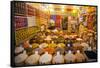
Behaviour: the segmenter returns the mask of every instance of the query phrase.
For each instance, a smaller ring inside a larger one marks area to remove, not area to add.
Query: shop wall
[[[34,4],[30,5],[32,4],[22,3],[15,3],[15,7],[14,11],[15,9],[14,13],[15,21],[14,20],[15,26],[16,30],[15,28],[16,38],[16,44],[17,46],[20,42],[21,43],[26,40],[31,38],[37,31],[40,31],[38,30],[42,24],[47,25],[49,18],[50,20],[50,15],[49,14],[42,11],[41,12],[41,8],[39,7],[35,7],[31,6]]]
[[[15,31],[16,44],[17,46],[20,42],[21,43],[26,40],[30,38],[34,35],[34,33],[38,31],[38,27],[36,27],[36,12],[35,14],[36,9],[29,5],[25,3],[15,3],[15,6],[13,7],[17,7],[13,10],[15,10],[14,13],[14,17],[15,21],[14,19],[15,27],[16,28]]]

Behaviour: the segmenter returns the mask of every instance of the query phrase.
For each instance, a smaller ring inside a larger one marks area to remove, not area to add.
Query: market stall
[[[22,64],[22,65],[26,64],[27,65],[35,65],[40,64],[38,65],[45,64],[53,64],[70,63],[87,62],[92,61],[96,61],[97,47],[97,32],[96,27],[97,29],[96,22],[96,9],[95,7],[83,6],[62,5],[43,4],[33,3],[16,3],[15,7],[17,8],[14,10],[22,9],[23,14],[19,11],[16,11],[15,14],[15,35],[16,39],[15,52],[15,61],[16,65]],[[96,57],[90,57],[91,55]]]

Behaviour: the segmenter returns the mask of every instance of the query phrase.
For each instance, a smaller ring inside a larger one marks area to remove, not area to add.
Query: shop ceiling
[[[86,6],[85,8],[80,8],[85,6],[77,6],[69,5],[65,5],[51,4],[47,4],[33,3],[26,3],[28,4],[38,9],[39,9],[44,12],[54,15],[65,15],[71,13],[77,13],[81,11],[79,10],[83,10],[87,11],[85,10],[90,11],[89,8],[90,10],[90,8]]]

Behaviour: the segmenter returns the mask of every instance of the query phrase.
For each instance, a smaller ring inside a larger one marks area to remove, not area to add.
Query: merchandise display
[[[96,62],[97,62],[97,55],[98,51],[97,44],[98,39],[97,34],[98,36],[97,25],[97,6],[89,5],[83,5],[67,4],[53,3],[37,2],[19,1],[12,1],[11,4],[11,9],[12,13],[11,20],[11,26],[12,32],[11,37],[12,35],[11,44],[11,66],[15,67],[26,66],[30,66],[35,65],[33,66],[44,65],[65,64],[79,63]]]

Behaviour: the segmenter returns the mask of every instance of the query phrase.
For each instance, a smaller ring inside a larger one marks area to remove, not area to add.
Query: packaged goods
[[[61,63],[64,63],[64,56],[62,54],[61,55],[59,51],[56,52],[58,53],[54,56],[53,57],[52,63],[55,64],[59,63],[57,64]]]
[[[75,56],[76,62],[84,62],[86,58],[85,57],[78,49],[77,52],[76,51]]]
[[[32,46],[33,50],[34,49],[39,47],[39,44],[35,43],[33,43]]]
[[[15,56],[15,63],[19,63],[17,64],[24,62],[28,56],[26,53],[26,51],[22,52],[24,53],[17,55],[19,56]]]
[[[53,54],[55,51],[55,49],[51,47],[48,47],[44,49],[44,51],[50,53],[48,54]]]
[[[65,54],[64,59],[65,57],[65,62],[68,63],[75,62],[75,55],[71,52],[73,51],[69,50],[68,53]]]
[[[52,59],[52,55],[50,54],[47,53],[49,52],[46,52],[42,55],[41,56],[39,60],[39,63],[42,64],[50,64]]]
[[[38,51],[35,51],[35,54],[30,55],[25,61],[25,63],[31,65],[38,64],[38,63],[40,56],[38,53]]]

